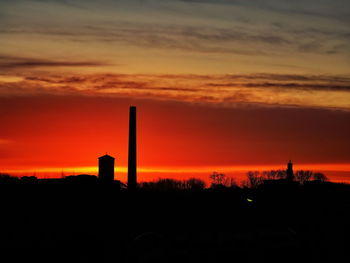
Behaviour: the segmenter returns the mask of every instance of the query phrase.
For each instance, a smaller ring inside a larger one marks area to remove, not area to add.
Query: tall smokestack
[[[136,145],[136,109],[135,105],[130,107],[129,118],[129,130],[128,161],[128,190],[132,190],[136,189],[137,181],[137,172]]]

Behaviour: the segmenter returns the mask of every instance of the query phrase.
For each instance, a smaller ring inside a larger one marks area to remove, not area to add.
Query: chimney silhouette
[[[136,109],[135,105],[130,107],[129,118],[129,135],[128,156],[128,190],[132,190],[136,189],[137,181],[137,168],[136,147]]]

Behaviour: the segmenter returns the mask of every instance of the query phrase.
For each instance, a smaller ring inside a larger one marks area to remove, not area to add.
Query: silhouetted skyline
[[[294,263],[349,262],[350,216],[350,48],[350,0],[342,0],[43,0],[0,0],[0,195],[1,205],[0,262],[73,263],[216,263],[239,262]]]
[[[98,1],[68,0],[43,1],[31,0],[2,0],[0,6],[3,16],[0,25],[0,36],[3,41],[0,57],[0,171],[18,175],[29,175],[36,173],[38,177],[58,177],[62,173],[85,173],[97,175],[96,158],[106,151],[118,160],[118,173],[123,181],[127,181],[128,159],[128,107],[136,104],[142,111],[142,120],[137,127],[143,129],[137,140],[143,144],[138,149],[138,179],[143,180],[170,177],[176,179],[193,176],[205,178],[208,173],[216,171],[241,177],[249,170],[282,169],[287,157],[295,161],[295,170],[310,169],[328,174],[332,181],[350,181],[350,110],[350,69],[348,61],[349,1],[343,0],[289,0],[182,1],[178,0],[160,1],[120,1],[102,0]]]

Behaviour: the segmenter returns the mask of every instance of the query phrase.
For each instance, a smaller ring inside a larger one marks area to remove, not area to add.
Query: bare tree
[[[208,177],[210,178],[212,187],[219,186],[219,185],[224,186],[226,186],[227,182],[228,182],[225,174],[221,173],[214,172]]]
[[[305,184],[304,183],[311,180],[313,173],[312,171],[306,170],[300,170],[295,173],[295,178],[297,182],[298,180],[301,184]]]
[[[227,181],[228,181],[228,187],[233,187],[233,188],[238,186],[238,185],[235,178],[233,177],[229,177]]]
[[[149,185],[144,185],[144,188],[149,187],[147,188],[151,190],[164,191],[168,191],[181,190],[182,188],[182,182],[178,180],[167,178],[160,178],[156,181],[148,184]]]
[[[271,170],[269,171],[263,171],[262,174],[263,177],[268,180],[276,180],[277,178],[277,171],[275,170]]]
[[[277,179],[286,179],[287,177],[287,175],[286,170],[284,170],[278,169],[280,170],[276,170],[276,175]]]
[[[277,170],[263,171],[261,176],[265,179],[270,180],[286,179],[286,171],[284,170],[279,169]]]
[[[264,178],[263,177],[260,173],[259,171],[251,171],[247,172],[247,178],[244,182],[243,180],[243,186],[245,187],[252,188],[256,188],[263,183]]]
[[[329,180],[328,179],[326,175],[322,173],[318,172],[319,173],[314,173],[313,176],[313,180],[324,182]]]
[[[183,186],[185,189],[192,190],[201,190],[205,188],[206,184],[203,180],[195,178],[190,178],[190,179],[183,181]]]

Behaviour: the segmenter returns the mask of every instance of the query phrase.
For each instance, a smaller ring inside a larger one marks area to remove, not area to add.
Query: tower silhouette
[[[114,180],[114,170],[115,158],[106,154],[107,155],[102,156],[98,158],[99,162],[98,178],[102,181],[105,182],[113,182]]]
[[[287,165],[287,169],[286,173],[287,175],[286,179],[290,181],[293,181],[294,176],[293,171],[293,164],[291,160],[290,160]]]
[[[136,189],[137,181],[137,168],[136,147],[136,109],[135,105],[130,107],[129,118],[129,130],[128,161],[128,190],[132,190]]]

